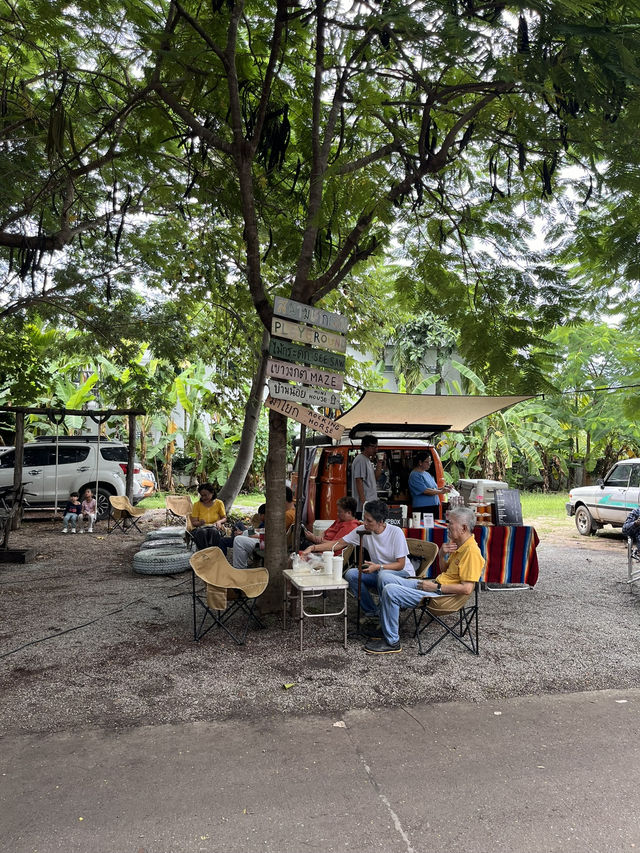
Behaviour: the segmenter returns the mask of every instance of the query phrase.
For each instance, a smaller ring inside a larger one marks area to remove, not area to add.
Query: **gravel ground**
[[[49,522],[29,522],[12,536],[11,547],[36,547],[37,559],[28,565],[0,565],[0,694],[2,698],[1,732],[8,734],[61,731],[91,726],[115,729],[130,726],[293,713],[302,714],[456,700],[480,701],[520,695],[637,687],[640,682],[640,645],[637,641],[640,601],[626,586],[626,547],[619,533],[577,540],[574,533],[554,534],[539,545],[540,578],[534,591],[481,594],[480,657],[474,657],[448,639],[429,655],[420,657],[414,639],[405,636],[403,654],[386,657],[366,656],[357,640],[342,648],[340,620],[312,624],[305,631],[305,650],[300,654],[296,627],[282,632],[279,616],[267,617],[267,630],[250,630],[245,647],[239,647],[215,630],[195,645],[191,633],[190,576],[134,576],[130,563],[143,538],[135,534],[64,536]],[[158,510],[145,516],[145,529],[162,526],[164,513]]]

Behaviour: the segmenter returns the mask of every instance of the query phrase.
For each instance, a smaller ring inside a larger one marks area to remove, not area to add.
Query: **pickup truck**
[[[578,532],[584,536],[592,535],[605,524],[610,524],[614,527],[621,527],[630,511],[638,506],[640,501],[640,458],[631,458],[616,463],[604,479],[599,479],[595,485],[575,488],[570,491],[566,508],[567,516],[574,517]]]

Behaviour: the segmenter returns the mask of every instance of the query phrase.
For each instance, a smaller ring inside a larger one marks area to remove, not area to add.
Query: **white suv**
[[[123,442],[100,440],[100,459],[97,455],[98,447],[96,437],[63,436],[58,439],[58,463],[56,467],[56,439],[49,437],[38,437],[35,442],[25,444],[23,460],[23,481],[26,485],[28,503],[33,506],[53,505],[57,496],[58,505],[63,506],[72,491],[76,491],[81,496],[88,487],[95,492],[97,483],[98,518],[106,518],[109,511],[109,496],[114,495],[125,495],[128,452],[128,447]],[[137,460],[134,467],[133,486],[133,504],[138,502],[155,491],[156,483],[153,473],[144,469]],[[13,486],[15,458],[15,448],[3,448],[0,454],[0,486]]]
[[[580,534],[586,536],[594,533],[606,523],[616,527],[621,527],[630,511],[640,504],[640,458],[632,458],[618,462],[607,474],[604,480],[598,480],[596,485],[576,488],[572,489],[569,494],[569,501],[566,505],[567,514],[575,517],[576,526]]]

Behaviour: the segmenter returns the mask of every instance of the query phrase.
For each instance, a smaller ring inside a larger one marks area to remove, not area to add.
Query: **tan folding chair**
[[[432,650],[444,639],[448,636],[452,637],[473,654],[479,655],[479,629],[478,622],[479,600],[479,590],[480,582],[475,582],[474,587],[474,592],[468,595],[443,595],[436,598],[430,597],[426,598],[413,610],[416,633],[419,649],[419,654],[423,655],[428,653]],[[436,622],[442,630],[435,641],[427,648],[423,648],[422,641],[422,633],[432,622]]]
[[[141,534],[143,532],[139,526],[139,521],[146,511],[145,509],[134,507],[126,496],[109,496],[110,508],[110,513],[108,518],[107,533],[110,534],[119,528],[125,535],[133,528],[137,529]]]
[[[407,542],[410,556],[419,558],[421,562],[416,574],[417,578],[426,578],[430,567],[438,556],[439,549],[437,543],[413,539],[409,539]]]
[[[165,498],[166,522],[167,526],[172,523],[187,526],[193,507],[192,498],[188,495],[167,495]]]
[[[249,624],[252,620],[258,627],[265,627],[255,612],[256,600],[265,590],[269,581],[269,574],[265,568],[245,569],[236,569],[226,559],[220,548],[212,547],[194,553],[190,558],[190,563],[193,570],[192,583],[193,617],[194,641],[199,640],[214,627],[221,627],[239,646],[245,642]],[[237,613],[245,617],[238,633],[234,632],[228,623],[231,617]],[[205,584],[204,589],[196,589],[196,576]],[[204,610],[199,625],[197,617],[198,605]],[[206,625],[209,616],[212,624]]]

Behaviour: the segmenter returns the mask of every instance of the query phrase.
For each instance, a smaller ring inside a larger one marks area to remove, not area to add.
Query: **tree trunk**
[[[229,511],[243,485],[252,463],[256,436],[262,407],[268,355],[269,333],[265,330],[262,340],[260,361],[252,383],[251,389],[245,410],[245,417],[237,457],[232,470],[226,482],[219,492],[218,497]],[[285,430],[285,455],[286,453],[286,428]]]
[[[287,442],[287,419],[279,413],[269,410],[269,447],[267,461],[267,484],[265,530],[265,564],[269,574],[269,586],[259,601],[260,609],[266,613],[280,612],[282,605],[282,572],[287,567],[288,557],[286,546],[284,513],[285,501],[286,450]]]

